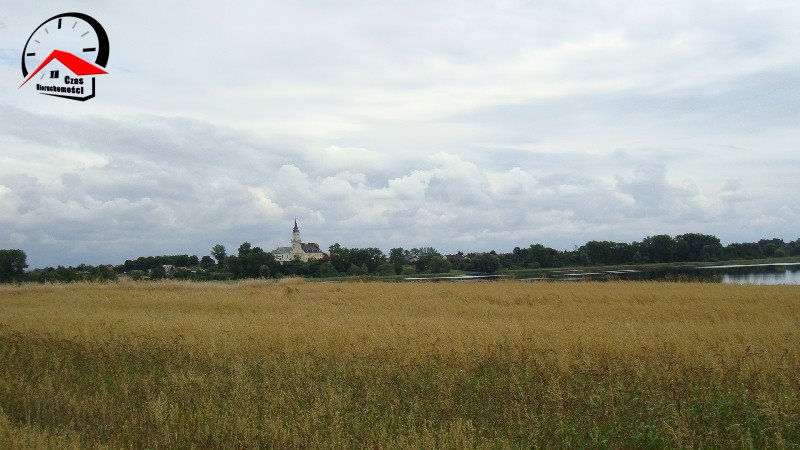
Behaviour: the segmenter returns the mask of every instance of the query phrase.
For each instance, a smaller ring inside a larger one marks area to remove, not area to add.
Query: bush
[[[328,277],[333,277],[340,276],[340,273],[338,272],[330,261],[322,263],[319,267],[319,276],[323,278]]]
[[[500,263],[499,258],[496,254],[488,253],[481,253],[473,257],[471,261],[472,269],[473,271],[491,274],[499,271],[502,267]]]
[[[449,261],[440,255],[435,255],[431,258],[430,267],[430,273],[447,273],[451,271],[452,267]]]
[[[363,275],[365,274],[364,270],[360,266],[353,264],[352,263],[350,267],[348,270],[348,275],[351,276],[356,276]]]
[[[417,274],[417,271],[415,267],[410,265],[405,265],[403,266],[402,267],[401,274],[404,275],[413,275]]]
[[[377,275],[384,276],[388,276],[395,275],[395,273],[394,266],[390,263],[384,263],[379,266],[376,270]]]
[[[142,270],[131,270],[130,275],[133,280],[137,280],[137,281],[141,279],[145,276],[145,272]]]

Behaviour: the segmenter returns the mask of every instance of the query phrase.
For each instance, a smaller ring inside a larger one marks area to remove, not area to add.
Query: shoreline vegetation
[[[525,279],[530,276],[540,276],[548,273],[592,271],[597,272],[611,272],[620,270],[643,271],[641,272],[677,269],[693,269],[710,268],[720,266],[742,267],[800,264],[800,257],[784,257],[778,258],[743,259],[699,262],[682,262],[639,264],[623,264],[600,266],[578,266],[530,269],[500,269],[497,273],[503,278],[509,280]],[[419,279],[469,275],[476,273],[463,270],[451,270],[443,273],[419,273],[411,275],[378,275],[334,276],[322,278],[315,278],[289,275],[270,278],[208,280],[163,278],[153,279],[149,278],[139,279],[123,276],[119,276],[111,278],[98,278],[78,279],[67,281],[82,284],[113,283],[118,282],[155,283],[172,280],[176,281],[199,282],[221,282],[233,285],[243,282],[250,281],[293,282],[299,280],[310,282],[385,282],[402,281],[408,278]],[[39,284],[59,284],[64,282],[57,279],[45,282],[28,280],[15,283],[18,285]],[[660,279],[643,281],[701,281],[690,277],[683,277],[678,279]],[[617,281],[612,276],[608,280]],[[589,281],[603,281],[597,279]]]
[[[388,280],[400,278],[452,274],[502,274],[514,276],[518,273],[537,274],[560,270],[612,270],[616,268],[651,270],[688,267],[695,265],[792,261],[800,261],[800,239],[788,242],[778,238],[746,243],[733,243],[723,246],[716,236],[697,233],[688,233],[673,237],[668,235],[655,235],[630,243],[606,241],[590,241],[572,250],[558,250],[535,243],[526,248],[515,247],[511,253],[491,252],[443,254],[431,247],[405,249],[393,247],[387,255],[379,248],[346,248],[337,243],[330,246],[327,253],[315,253],[319,258],[302,261],[298,257],[290,261],[277,261],[275,255],[247,242],[242,243],[234,254],[229,254],[224,245],[217,244],[212,247],[210,255],[170,255],[139,257],[117,265],[62,267],[27,270],[26,253],[20,249],[0,250],[0,282],[107,281],[121,277],[135,280],[172,279],[203,281],[293,277],[299,277],[331,280],[350,277]]]
[[[742,286],[678,282],[528,283],[517,281],[460,284],[398,283],[313,283],[299,279],[254,280],[231,283],[194,283],[183,281],[0,285],[0,441],[12,447],[277,447],[281,448],[514,447],[794,447],[800,445],[800,289],[796,286]]]
[[[308,277],[297,275],[278,275],[273,277],[208,279],[163,277],[155,278],[145,277],[133,278],[125,274],[112,276],[84,277],[77,276],[64,280],[58,278],[39,280],[19,280],[15,284],[104,283],[127,282],[147,283],[171,280],[204,283],[222,282],[228,284],[236,284],[243,281],[254,280],[267,280],[276,282],[300,279],[310,282],[394,282],[409,279],[423,280],[427,278],[432,279],[451,276],[482,275],[487,273],[452,269],[447,272],[405,274],[401,275],[385,275],[367,274],[340,276]],[[800,264],[800,257],[784,257],[778,258],[741,259],[716,261],[636,264],[620,264],[600,266],[578,266],[526,269],[500,269],[494,273],[502,278],[511,279],[523,279],[540,276],[542,281],[548,280],[550,275],[567,272],[612,272],[620,270],[627,270],[639,272],[654,272],[680,269],[689,270],[720,266],[744,267],[789,264]],[[699,278],[684,274],[676,278],[670,278],[641,281],[704,281]],[[615,280],[619,278],[610,273],[607,280]]]

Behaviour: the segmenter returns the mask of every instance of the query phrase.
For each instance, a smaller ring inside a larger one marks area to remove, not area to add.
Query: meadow
[[[529,283],[517,281],[446,283],[329,283],[252,281],[233,284],[176,282],[0,286],[0,445],[4,448],[50,447],[215,448],[222,447],[321,448],[494,447],[671,447],[800,448],[800,286],[744,286],[704,283],[626,282]]]

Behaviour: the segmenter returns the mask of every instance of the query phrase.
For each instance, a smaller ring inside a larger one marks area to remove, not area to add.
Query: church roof
[[[310,253],[322,253],[322,251],[317,243],[300,243],[300,252],[294,252],[292,247],[285,246],[283,247],[278,247],[270,253],[277,254],[287,254]],[[299,229],[296,218],[295,220],[293,232],[299,233]],[[294,237],[292,238],[293,245],[297,243]]]
[[[302,243],[301,246],[304,252],[308,253],[312,253],[321,252],[321,251],[318,244],[316,243]]]

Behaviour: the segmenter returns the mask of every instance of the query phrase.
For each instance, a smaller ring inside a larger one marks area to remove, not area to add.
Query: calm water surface
[[[721,275],[721,282],[727,284],[779,285],[783,284],[792,285],[800,285],[800,264],[796,263],[789,264],[781,264],[737,266],[719,266],[714,268],[704,269],[716,272]]]
[[[558,269],[547,271],[543,278],[529,278],[521,274],[520,278],[530,280],[546,279],[553,281],[618,279],[648,281],[681,280],[691,281],[718,282],[726,284],[783,285],[800,285],[800,263],[775,263],[771,264],[735,265],[657,269],[640,271],[636,270],[583,271],[564,269]],[[536,277],[543,277],[539,273]]]

